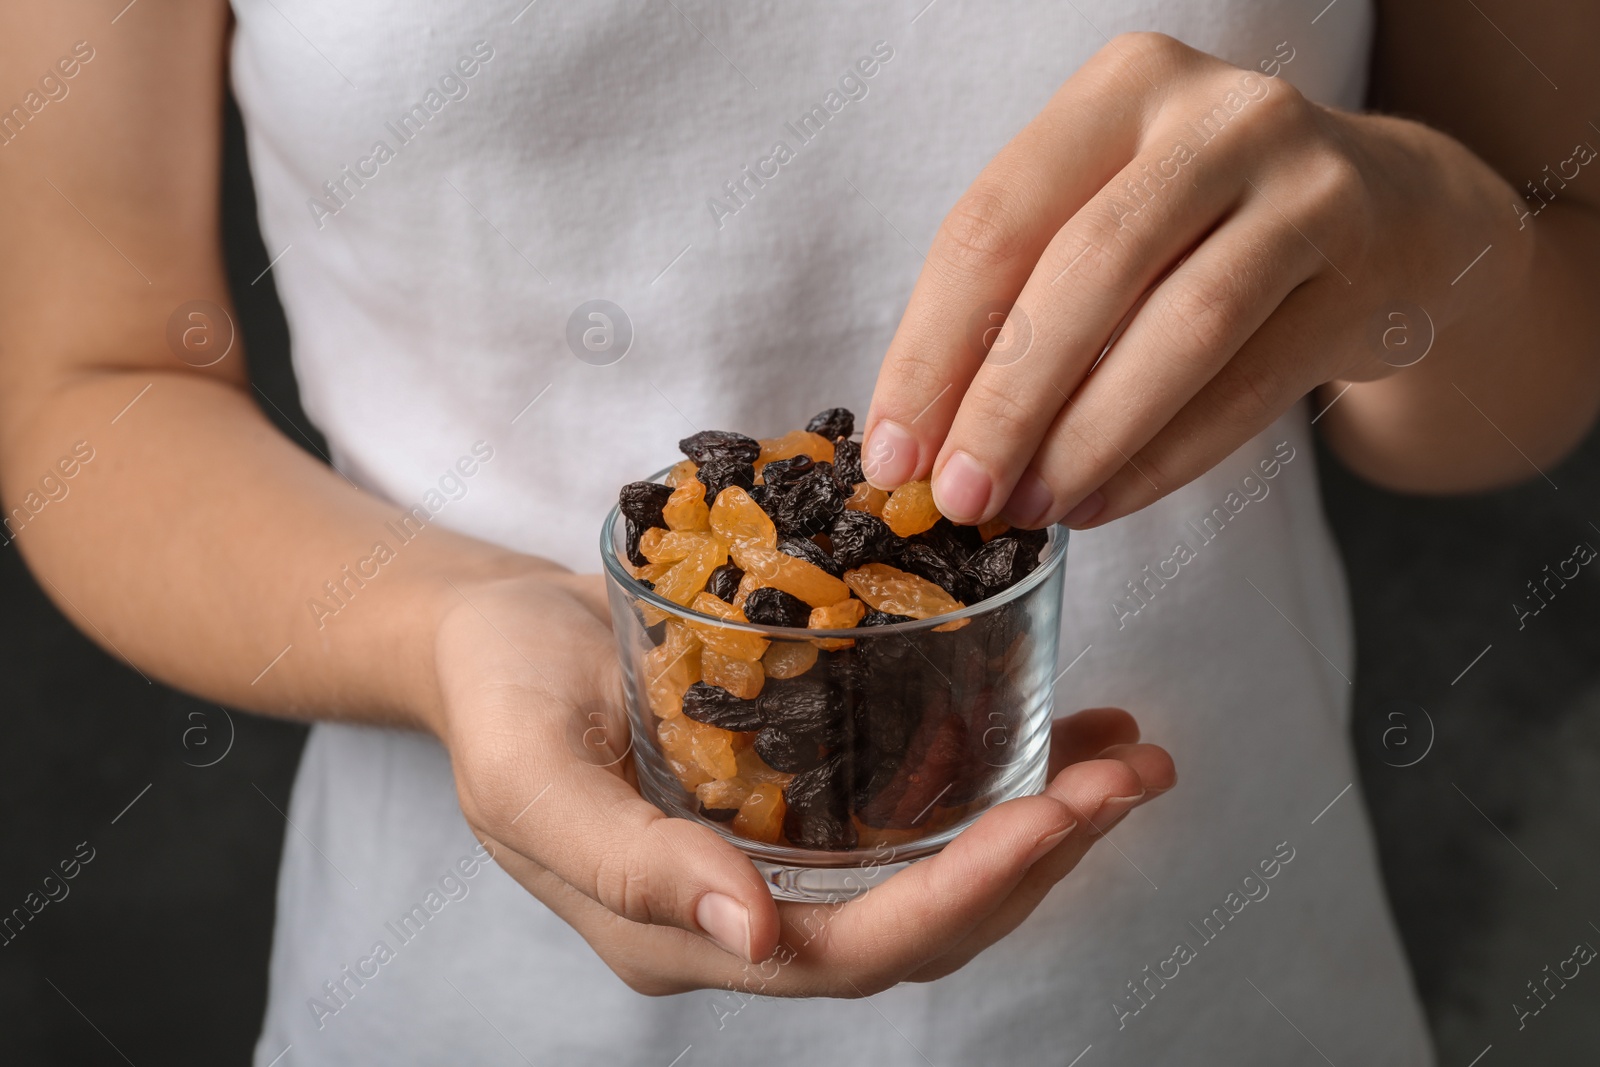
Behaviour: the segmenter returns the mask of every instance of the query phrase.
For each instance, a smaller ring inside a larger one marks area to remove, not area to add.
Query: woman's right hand
[[[1175,784],[1173,765],[1164,750],[1140,743],[1133,717],[1116,709],[1090,710],[1056,722],[1052,740],[1052,779],[1044,794],[999,804],[934,857],[916,863],[854,900],[836,906],[775,902],[747,857],[705,825],[664,815],[635,789],[627,715],[602,578],[550,571],[459,588],[462,602],[443,618],[435,647],[444,710],[438,727],[452,758],[461,805],[471,827],[507,872],[578,931],[621,979],[638,992],[660,996],[700,988],[734,988],[775,996],[866,996],[906,980],[930,980],[951,972],[1015,928],[1123,814]]]

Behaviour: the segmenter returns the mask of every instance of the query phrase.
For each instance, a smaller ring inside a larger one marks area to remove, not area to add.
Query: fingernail
[[[877,423],[864,443],[862,454],[862,468],[868,482],[876,488],[892,490],[910,480],[917,467],[919,453],[917,441],[907,429],[892,421],[885,420]]]
[[[1064,526],[1072,527],[1090,521],[1104,509],[1105,500],[1102,494],[1097,491],[1090,494],[1064,515],[1061,521]]]
[[[1146,792],[1130,796],[1106,798],[1091,821],[1096,833],[1103,834],[1109,831],[1127,814],[1146,799]]]
[[[731,897],[713,892],[703,895],[696,906],[695,919],[701,929],[725,950],[747,961],[751,960],[749,915],[747,909]]]
[[[1065,839],[1077,826],[1076,821],[1064,829],[1041,838],[1029,855],[1025,863],[1025,867],[1030,867],[1034,865]]]
[[[1025,528],[1034,528],[1041,524],[1044,518],[1054,506],[1054,495],[1041,477],[1031,471],[1024,471],[1003,510],[1013,525]]]
[[[972,523],[980,519],[988,506],[993,487],[993,480],[980,464],[968,454],[959,450],[952,453],[934,480],[932,488],[935,503],[941,513],[954,523]]]

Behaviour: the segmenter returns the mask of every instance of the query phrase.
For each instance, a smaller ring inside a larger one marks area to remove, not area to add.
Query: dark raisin
[[[672,487],[657,483],[641,481],[624,485],[619,493],[619,510],[626,516],[645,528],[666,526],[663,515],[663,507],[673,491]]]
[[[798,773],[815,767],[827,758],[828,750],[823,738],[810,734],[798,734],[780,727],[775,726],[762,729],[756,736],[753,747],[762,760],[771,768],[786,773]]]
[[[884,522],[869,513],[845,509],[835,517],[830,530],[834,558],[843,569],[854,569],[867,563],[887,560],[893,556],[902,542]]]
[[[774,522],[781,533],[793,536],[807,536],[827,530],[835,517],[843,510],[847,497],[833,477],[831,464],[818,464],[786,488],[774,516]]]
[[[712,458],[723,458],[745,463],[753,463],[760,455],[760,444],[756,440],[744,435],[727,431],[710,430],[699,432],[678,442],[678,448],[697,464],[703,464]]]
[[[929,715],[924,717],[895,773],[857,813],[864,823],[879,828],[905,829],[923,825],[938,802],[945,800],[961,778],[965,764],[968,729],[959,714]]]
[[[712,458],[698,465],[695,476],[705,487],[705,498],[708,503],[714,503],[718,495],[729,486],[736,485],[748,491],[754,484],[754,468],[749,462],[720,458]]]
[[[841,437],[848,438],[854,431],[854,415],[850,410],[842,407],[837,407],[824,410],[811,418],[805,427],[807,431],[815,433],[831,441]]]
[[[764,718],[758,701],[738,698],[723,688],[696,681],[684,694],[682,705],[683,714],[695,721],[723,729],[744,732],[759,729]]]
[[[645,566],[649,561],[640,551],[639,546],[646,527],[630,516],[624,516],[625,530],[625,556],[636,566]]]
[[[809,620],[811,609],[804,601],[784,591],[769,587],[761,587],[750,592],[743,605],[744,614],[751,623],[768,626],[805,627]]]
[[[793,846],[813,849],[844,850],[854,848],[858,842],[857,832],[849,816],[851,785],[850,765],[842,752],[832,756],[817,766],[797,774],[784,789],[785,804],[784,833]]]
[[[793,679],[768,679],[755,703],[759,705],[762,723],[770,727],[776,727],[795,735],[815,736],[829,744],[836,743],[842,734],[844,723],[839,691],[809,672]]]
[[[930,529],[909,539],[917,543],[924,544],[959,568],[982,542],[974,527],[958,527],[945,518],[940,518]],[[970,531],[970,536],[975,539],[970,545],[964,530]]]
[[[777,547],[780,551],[813,564],[835,577],[842,577],[844,569],[835,559],[807,537],[785,536],[778,540]]]
[[[1038,566],[1038,553],[1009,535],[994,538],[971,556],[962,568],[962,575],[978,599],[987,599],[1016,583]]]
[[[726,563],[713,570],[707,581],[706,590],[724,601],[731,603],[735,596],[744,572],[734,563]]]
[[[853,493],[854,487],[865,479],[860,460],[861,451],[859,443],[849,440],[846,436],[835,441],[834,474],[842,489],[848,493]]]
[[[970,597],[968,584],[957,567],[935,550],[924,544],[912,543],[904,546],[895,559],[901,569],[926,579],[941,587],[954,598],[965,603]]]
[[[882,626],[913,621],[913,617],[909,616],[879,611],[875,609],[869,609],[858,624],[856,628],[865,627]]]
[[[639,585],[648,590],[654,591],[653,590],[655,586],[653,582],[643,579],[637,579]]]
[[[783,487],[769,484],[758,484],[748,491],[753,500],[771,517],[776,513],[777,507],[783,495]]]
[[[805,453],[791,458],[773,461],[765,465],[762,470],[762,478],[767,485],[786,485],[792,483],[811,471],[817,463],[813,458]]]
[[[896,756],[904,751],[917,726],[920,716],[909,710],[905,702],[886,693],[879,693],[857,705],[854,711],[856,736],[859,744],[882,757]]]
[[[730,822],[737,816],[739,808],[707,808],[704,804],[700,804],[698,809],[701,816],[719,822]]]
[[[1013,537],[1026,547],[1032,550],[1035,556],[1045,548],[1049,537],[1049,529],[1028,529],[1012,528],[1005,536]]]

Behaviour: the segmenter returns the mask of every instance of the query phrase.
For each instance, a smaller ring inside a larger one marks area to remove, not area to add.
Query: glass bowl
[[[935,853],[995,803],[1039,792],[1045,783],[1068,531],[1052,526],[1036,568],[1013,586],[987,600],[929,619],[847,629],[813,629],[740,623],[702,614],[662,597],[633,576],[625,560],[625,525],[614,507],[602,526],[601,549],[624,678],[640,792],[669,815],[702,822],[748,854],[778,899],[831,902],[854,897],[910,863]],[[700,686],[688,699],[722,698],[734,729],[720,729],[683,715],[685,693],[702,678],[702,661],[719,664],[719,681],[736,655],[748,663],[759,651],[761,670],[744,670],[739,688],[753,700]]]

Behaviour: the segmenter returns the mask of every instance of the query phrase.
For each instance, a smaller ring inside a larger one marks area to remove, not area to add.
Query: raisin
[[[784,494],[784,487],[770,484],[758,484],[748,491],[752,499],[769,517],[774,514]]]
[[[755,502],[745,488],[730,485],[717,495],[708,515],[709,526],[714,533],[728,543],[751,542],[775,548],[777,537],[776,529],[771,519]]]
[[[644,566],[648,561],[642,554],[639,547],[642,536],[647,529],[631,517],[624,516],[625,528],[625,554],[627,559],[636,566]]]
[[[714,458],[701,463],[697,469],[695,477],[705,486],[705,499],[713,501],[728,487],[737,486],[747,491],[754,486],[754,469],[751,463],[723,458]]]
[[[997,518],[978,524],[978,531],[981,539],[986,542],[997,536],[1004,534],[1010,529],[1009,523],[1003,519]]]
[[[964,606],[939,586],[921,577],[882,563],[871,563],[846,572],[844,579],[853,592],[870,606],[878,610],[925,619],[957,610]]]
[[[860,445],[850,440],[845,435],[835,440],[834,473],[836,479],[847,493],[852,492],[857,484],[865,480],[860,460]]]
[[[619,491],[619,511],[645,528],[666,526],[662,514],[662,508],[673,491],[672,487],[653,482],[641,481],[627,484]]]
[[[969,559],[962,569],[962,575],[979,599],[988,599],[1019,581],[1038,566],[1038,553],[1022,543],[1018,538],[1004,534],[989,541]]]
[[[827,748],[820,736],[812,734],[797,734],[779,726],[763,728],[755,737],[754,749],[764,762],[775,770],[791,773],[801,772],[819,765],[827,756]]]
[[[850,793],[850,765],[840,752],[817,766],[797,774],[784,791],[786,810],[783,825],[785,837],[796,847],[830,850],[847,850],[855,847],[858,840],[857,832],[849,815]]]
[[[1009,533],[1026,547],[1031,549],[1036,555],[1044,550],[1048,542],[1049,534],[1048,529],[1035,529],[1031,530],[1015,529]]]
[[[855,628],[866,611],[865,603],[852,597],[831,605],[811,609],[807,626],[812,629],[832,630]],[[824,650],[838,650],[851,647],[854,642],[849,638],[816,638],[812,641]]]
[[[767,678],[783,680],[795,677],[811,669],[818,660],[818,649],[809,642],[796,642],[774,641],[761,661]]]
[[[816,466],[816,462],[811,456],[802,454],[788,459],[774,461],[765,465],[762,470],[764,484],[775,486],[791,484],[809,472]]]
[[[715,821],[724,822],[732,821],[751,792],[751,783],[739,776],[728,779],[720,779],[702,784],[695,789],[700,814]]]
[[[778,543],[777,547],[780,552],[804,561],[836,578],[842,577],[845,568],[813,541],[803,537],[784,537]]]
[[[773,680],[758,699],[762,722],[769,728],[781,729],[795,736],[810,736],[830,744],[838,741],[844,724],[841,695],[838,689],[810,674],[787,680]],[[778,770],[786,769],[773,764]]]
[[[806,627],[811,614],[811,607],[795,596],[780,589],[764,586],[751,592],[743,604],[744,616],[751,622],[759,625],[797,627]]]
[[[709,642],[702,650],[701,663],[703,680],[706,684],[724,689],[736,697],[747,700],[753,700],[758,697],[766,680],[760,658],[738,658],[716,650]]]
[[[854,415],[848,408],[836,407],[823,410],[811,418],[805,426],[806,430],[817,434],[829,440],[850,437],[854,430]]]
[[[686,557],[656,582],[655,593],[678,604],[687,606],[704,587],[706,581],[712,571],[727,561],[727,548],[720,542],[708,537],[701,544],[692,549]]]
[[[869,627],[889,625],[905,622],[914,621],[914,617],[869,609],[856,627]]]
[[[853,569],[866,563],[883,561],[892,557],[903,542],[882,521],[864,511],[842,511],[834,519],[830,534],[833,545],[833,558],[839,566],[845,569]]]
[[[855,709],[855,726],[858,742],[877,756],[876,762],[883,762],[884,757],[898,756],[904,751],[919,722],[919,716],[910,711],[905,703],[895,699],[881,697],[859,703]]]
[[[836,515],[843,511],[847,495],[834,479],[831,464],[818,463],[786,489],[777,506],[774,520],[780,532],[790,536],[808,536],[828,529]]]
[[[687,689],[682,698],[682,710],[684,715],[697,722],[727,730],[745,732],[759,729],[763,722],[758,700],[743,700],[721,688],[698,680]]]
[[[785,803],[782,796],[781,786],[773,782],[760,782],[754,786],[749,796],[741,806],[733,824],[734,831],[744,837],[769,843],[776,843],[779,839],[785,813]]]
[[[967,728],[960,716],[952,713],[937,717],[929,716],[921,723],[895,773],[857,813],[863,822],[874,827],[903,829],[923,825],[938,802],[944,800],[960,779],[965,761]]]
[[[903,537],[908,537],[927,531],[942,517],[934,502],[929,481],[924,480],[905,483],[891,494],[883,507],[882,518],[895,533]]]
[[[832,461],[835,447],[830,440],[812,432],[797,430],[786,434],[780,438],[764,439],[759,442],[760,451],[756,462],[760,465],[804,454],[818,461]]]
[[[707,581],[706,590],[720,599],[731,603],[740,580],[743,576],[743,571],[734,563],[726,563],[715,569]]]
[[[759,442],[747,436],[733,432],[712,430],[699,432],[678,442],[678,446],[682,452],[697,464],[704,465],[708,460],[720,458],[749,464],[755,462],[762,450]]]
[[[929,546],[918,543],[907,543],[897,555],[895,562],[902,569],[931,581],[942,588],[957,600],[965,601],[968,596],[968,585],[961,571],[945,557]]]
[[[704,497],[705,491],[704,484],[692,477],[675,489],[663,507],[663,515],[667,528],[677,531],[705,530],[709,528],[709,509]]]
[[[932,549],[958,568],[962,565],[975,550],[981,547],[983,543],[976,527],[955,525],[942,517],[934,526],[911,539]]]

